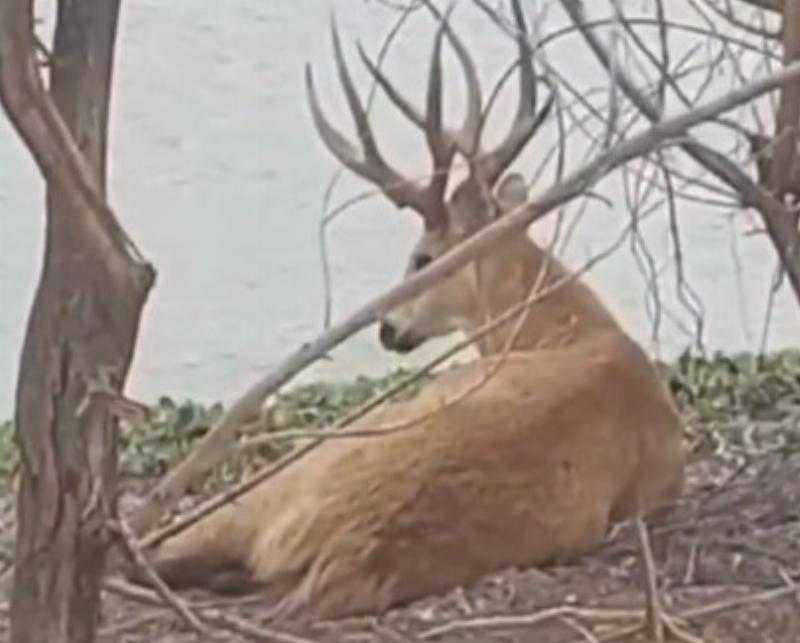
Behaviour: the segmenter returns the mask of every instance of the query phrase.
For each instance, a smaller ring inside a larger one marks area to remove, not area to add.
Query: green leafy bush
[[[279,394],[269,412],[272,426],[264,427],[268,430],[279,430],[291,428],[322,428],[330,425],[360,407],[373,397],[386,391],[408,377],[410,372],[402,370],[398,370],[388,375],[377,379],[359,376],[355,380],[335,383],[316,383],[300,386],[286,393]],[[427,379],[423,378],[408,387],[398,394],[394,399],[408,399],[416,394]]]
[[[682,412],[694,442],[693,449],[703,451],[712,450],[738,457],[778,450],[793,452],[800,448],[800,351],[789,350],[759,357],[745,353],[729,356],[718,354],[708,358],[685,354],[673,365],[666,370],[669,386]]]
[[[18,462],[18,456],[15,442],[14,441],[14,431],[12,422],[8,421],[0,423],[0,487],[5,486],[15,470]]]
[[[141,476],[160,475],[167,471],[174,463],[186,455],[196,440],[206,433],[208,429],[222,413],[222,405],[218,404],[208,407],[196,402],[188,400],[178,404],[168,397],[162,397],[151,409],[151,416],[149,422],[135,426],[122,434],[120,442],[120,469],[123,474]]]
[[[710,359],[685,353],[667,371],[669,385],[673,394],[683,409],[702,421],[727,418],[742,415],[752,419],[774,420],[800,412],[800,351],[788,350],[760,357],[745,353],[728,356],[717,353]]]
[[[674,364],[662,367],[661,371],[692,432],[699,438],[719,445],[733,439],[735,434],[749,429],[756,423],[773,428],[779,424],[787,442],[800,442],[800,355],[800,351],[791,350],[760,357],[745,353],[729,356],[718,353],[709,358],[685,353]],[[188,400],[180,403],[163,396],[152,408],[150,422],[124,430],[120,439],[120,464],[122,474],[147,477],[161,475],[190,451],[196,441],[203,436],[220,416],[223,410],[221,404],[207,405]],[[254,434],[295,429],[319,429],[328,427],[375,396],[389,389],[410,375],[407,371],[399,370],[379,378],[358,377],[351,381],[302,385],[277,395],[258,421]],[[0,424],[0,485],[6,485],[16,468],[18,459],[11,421]],[[217,469],[211,480],[216,484],[239,477],[248,464],[247,459],[239,458]],[[429,378],[422,378],[394,397],[405,399],[414,396]]]
[[[149,422],[126,428],[120,435],[120,469],[123,475],[142,477],[161,475],[190,451],[196,441],[204,435],[224,411],[221,404],[206,405],[189,400],[178,403],[165,395],[152,407]],[[337,420],[358,408],[374,396],[387,390],[410,375],[408,371],[399,370],[379,378],[357,377],[353,382],[317,383],[300,386],[276,396],[274,401],[262,416],[254,433],[292,429],[320,429],[331,425]],[[13,439],[13,426],[11,422],[0,423],[0,486],[7,485],[18,463],[18,455]],[[245,463],[241,461],[221,466],[212,477],[219,483],[239,476]],[[416,394],[426,378],[422,378],[398,394],[395,398],[408,398]]]
[[[205,434],[223,412],[221,404],[207,406],[188,400],[178,404],[168,397],[162,397],[152,409],[150,421],[126,433],[122,439],[120,461],[121,471],[125,474],[140,476],[161,475],[190,451],[194,443]],[[260,418],[250,435],[293,429],[320,429],[331,426],[339,419],[363,405],[374,396],[387,390],[410,375],[407,371],[399,370],[380,378],[357,377],[354,381],[302,385],[276,396],[274,401]],[[255,452],[218,467],[210,477],[214,485],[238,479],[253,459],[257,460],[259,453]],[[403,390],[395,398],[408,398],[416,394],[424,379]],[[261,452],[286,449],[289,445],[285,444],[271,449],[265,448]]]

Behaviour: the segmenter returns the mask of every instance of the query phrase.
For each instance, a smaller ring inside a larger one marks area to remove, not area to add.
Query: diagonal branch
[[[197,616],[188,605],[167,586],[144,555],[128,525],[123,521],[108,524],[109,529],[119,537],[131,561],[136,568],[143,573],[146,579],[153,587],[157,593],[184,621],[188,627],[200,636],[209,636],[209,631],[200,621]]]
[[[346,431],[347,427],[380,406],[421,377],[429,374],[447,360],[471,346],[496,329],[513,321],[517,327],[507,340],[504,354],[480,380],[461,393],[437,406],[435,414],[472,393],[496,373],[514,342],[515,335],[535,304],[566,284],[579,278],[617,250],[630,231],[629,226],[618,239],[601,253],[594,256],[578,270],[568,274],[546,286],[541,283],[546,273],[547,261],[542,267],[537,283],[527,298],[510,307],[408,377],[380,393],[327,429],[308,431],[284,431],[268,433],[241,444],[242,448],[260,447],[282,439],[309,439],[308,443],[297,448],[279,461],[268,464],[252,476],[203,503],[163,527],[148,534],[141,542],[142,548],[151,548],[181,532],[222,506],[230,503],[281,471],[327,440],[367,436],[374,437],[405,430],[423,421],[425,415],[375,429]]]
[[[738,0],[741,2],[756,8],[777,12],[781,12],[785,0]]]
[[[241,427],[258,415],[265,400],[300,372],[347,338],[375,322],[390,310],[436,284],[468,263],[486,255],[500,244],[525,233],[529,225],[585,191],[610,172],[633,159],[661,148],[687,139],[687,130],[757,97],[800,78],[800,61],[777,73],[740,88],[710,103],[656,124],[648,130],[614,147],[546,191],[537,199],[498,219],[392,289],[368,303],[343,322],[329,329],[285,359],[280,366],[256,383],[236,401],[186,459],[164,478],[130,519],[130,523],[139,536],[150,529],[163,514],[173,508],[189,486],[209,469],[224,459],[227,449]],[[763,192],[754,186],[757,196]]]
[[[743,206],[756,208],[761,215],[770,238],[785,267],[798,302],[800,302],[800,235],[794,223],[794,218],[772,194],[759,186],[742,170],[723,155],[702,144],[690,135],[680,146],[689,156],[723,182],[735,189],[740,196]],[[659,109],[639,90],[623,70],[613,68],[609,52],[594,32],[586,26],[584,7],[582,0],[561,0],[562,6],[581,32],[585,40],[605,69],[610,73],[616,73],[618,86],[622,89],[630,101],[653,123],[660,123]]]

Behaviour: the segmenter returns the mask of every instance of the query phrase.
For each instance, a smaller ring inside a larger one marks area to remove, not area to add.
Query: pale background
[[[323,192],[336,165],[316,139],[305,104],[302,64],[311,60],[331,118],[345,129],[353,127],[338,93],[327,30],[331,7],[335,7],[348,46],[357,38],[374,54],[394,15],[374,2],[351,0],[226,0],[218,2],[140,0],[123,4],[113,108],[111,163],[111,200],[124,225],[160,273],[146,310],[129,389],[132,395],[147,402],[162,394],[213,401],[228,400],[322,328],[322,286],[317,248],[317,228]],[[736,350],[757,348],[774,259],[763,236],[741,236],[747,221],[722,210],[683,206],[680,215],[686,241],[687,271],[706,307],[708,348]],[[42,187],[32,162],[4,120],[0,121],[0,419],[10,415],[19,351],[42,251]],[[394,211],[382,199],[373,199],[347,213],[331,232],[334,279],[334,317],[338,319],[397,281],[419,225],[412,216]],[[659,343],[653,344],[643,304],[645,284],[627,247],[593,272],[589,279],[631,332],[657,354],[671,358],[691,341],[669,320],[664,321]],[[416,101],[421,102],[430,37],[429,19],[421,14],[399,40],[388,62],[388,72]],[[372,328],[334,353],[335,360],[304,376],[349,377],[359,372],[382,373],[398,364],[418,362],[424,354],[402,359],[380,352]],[[487,87],[514,55],[513,45],[464,2],[455,21],[476,54]],[[389,156],[408,170],[425,159],[423,141],[381,101],[376,106],[376,128]],[[566,255],[573,265],[601,249],[627,221],[620,203],[612,211],[599,207],[587,215]],[[778,295],[769,347],[797,346],[798,314],[786,288]],[[571,38],[561,50],[577,81],[600,77],[580,39]],[[647,236],[665,270],[662,279],[667,300],[673,288],[665,227],[657,221]],[[461,80],[451,62],[448,71],[451,111],[458,120]],[[498,132],[514,98],[512,90],[497,111],[492,125]],[[337,193],[342,199],[361,190],[364,185],[347,176]],[[347,47],[358,79],[365,80],[352,47]],[[745,270],[737,277],[734,244]]]

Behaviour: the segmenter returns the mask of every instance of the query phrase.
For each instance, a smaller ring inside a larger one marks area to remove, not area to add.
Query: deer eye
[[[430,263],[433,259],[430,255],[424,254],[415,255],[412,259],[412,270],[416,271],[420,270]]]

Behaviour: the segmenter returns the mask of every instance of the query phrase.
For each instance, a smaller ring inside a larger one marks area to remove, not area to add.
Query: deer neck
[[[592,336],[612,330],[623,332],[611,315],[591,290],[575,277],[569,278],[569,272],[557,259],[526,237],[515,240],[493,257],[478,264],[475,269],[477,307],[474,317],[468,320],[468,331],[474,331],[490,321],[496,319],[521,302],[526,300],[534,289],[541,293],[526,315],[514,317],[486,335],[478,343],[478,349],[482,356],[497,354],[506,350],[525,351],[545,349],[591,340]]]

